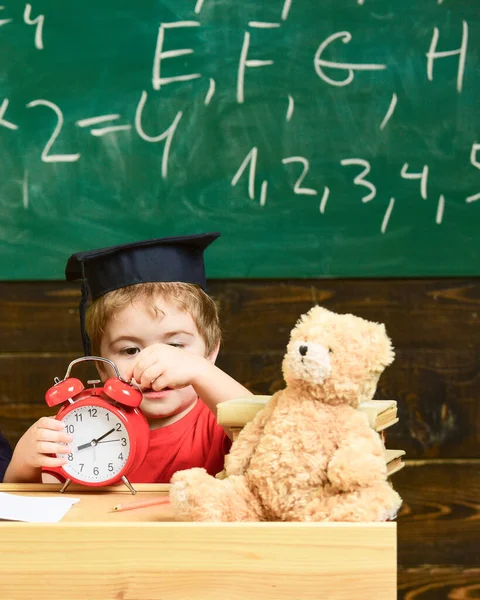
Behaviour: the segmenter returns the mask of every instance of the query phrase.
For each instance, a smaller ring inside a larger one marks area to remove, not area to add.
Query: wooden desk
[[[310,599],[327,600],[394,600],[396,596],[396,523],[360,524],[253,523],[182,523],[173,521],[169,509],[161,506],[118,513],[107,512],[117,503],[167,494],[168,485],[137,485],[138,493],[134,498],[123,488],[112,488],[102,491],[70,486],[67,495],[81,498],[58,524],[0,523],[0,599],[5,600],[187,600],[207,599],[212,600],[297,600]],[[47,495],[58,493],[59,487],[55,484],[20,485],[2,484],[0,492]]]

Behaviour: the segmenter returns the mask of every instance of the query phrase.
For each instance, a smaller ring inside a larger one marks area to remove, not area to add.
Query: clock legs
[[[136,494],[136,491],[128,480],[125,476],[122,476],[122,480],[124,483],[128,488],[130,490],[132,494]]]
[[[124,483],[128,488],[133,495],[137,493],[133,486],[125,476],[124,477],[123,475],[122,480]],[[67,479],[60,490],[60,494],[66,491],[69,486],[71,482],[71,479]]]
[[[71,482],[71,479],[67,479],[64,484],[60,490],[60,493],[62,493],[66,491]]]

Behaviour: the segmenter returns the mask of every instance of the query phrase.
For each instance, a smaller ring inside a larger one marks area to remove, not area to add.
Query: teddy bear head
[[[316,305],[301,317],[292,331],[282,367],[287,387],[298,399],[315,400],[331,405],[346,404],[357,407],[359,403],[372,398],[375,392],[378,380],[385,367],[393,362],[394,354],[391,342],[383,325],[349,314],[338,314]]]

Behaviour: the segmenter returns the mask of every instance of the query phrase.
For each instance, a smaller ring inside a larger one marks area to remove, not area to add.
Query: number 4
[[[427,186],[429,167],[425,164],[421,173],[408,173],[408,163],[405,163],[401,170],[401,176],[405,179],[420,180],[420,186],[421,196],[423,199],[427,199]]]

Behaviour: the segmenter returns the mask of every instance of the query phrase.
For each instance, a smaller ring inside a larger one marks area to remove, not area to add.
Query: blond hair
[[[190,314],[206,346],[206,353],[209,354],[221,340],[221,332],[217,303],[197,285],[180,282],[154,282],[133,285],[111,291],[92,302],[86,313],[86,330],[91,342],[93,354],[99,354],[101,341],[108,321],[117,310],[121,309],[139,299],[151,303],[155,313],[160,312],[154,301],[159,297],[168,301],[178,308]]]

